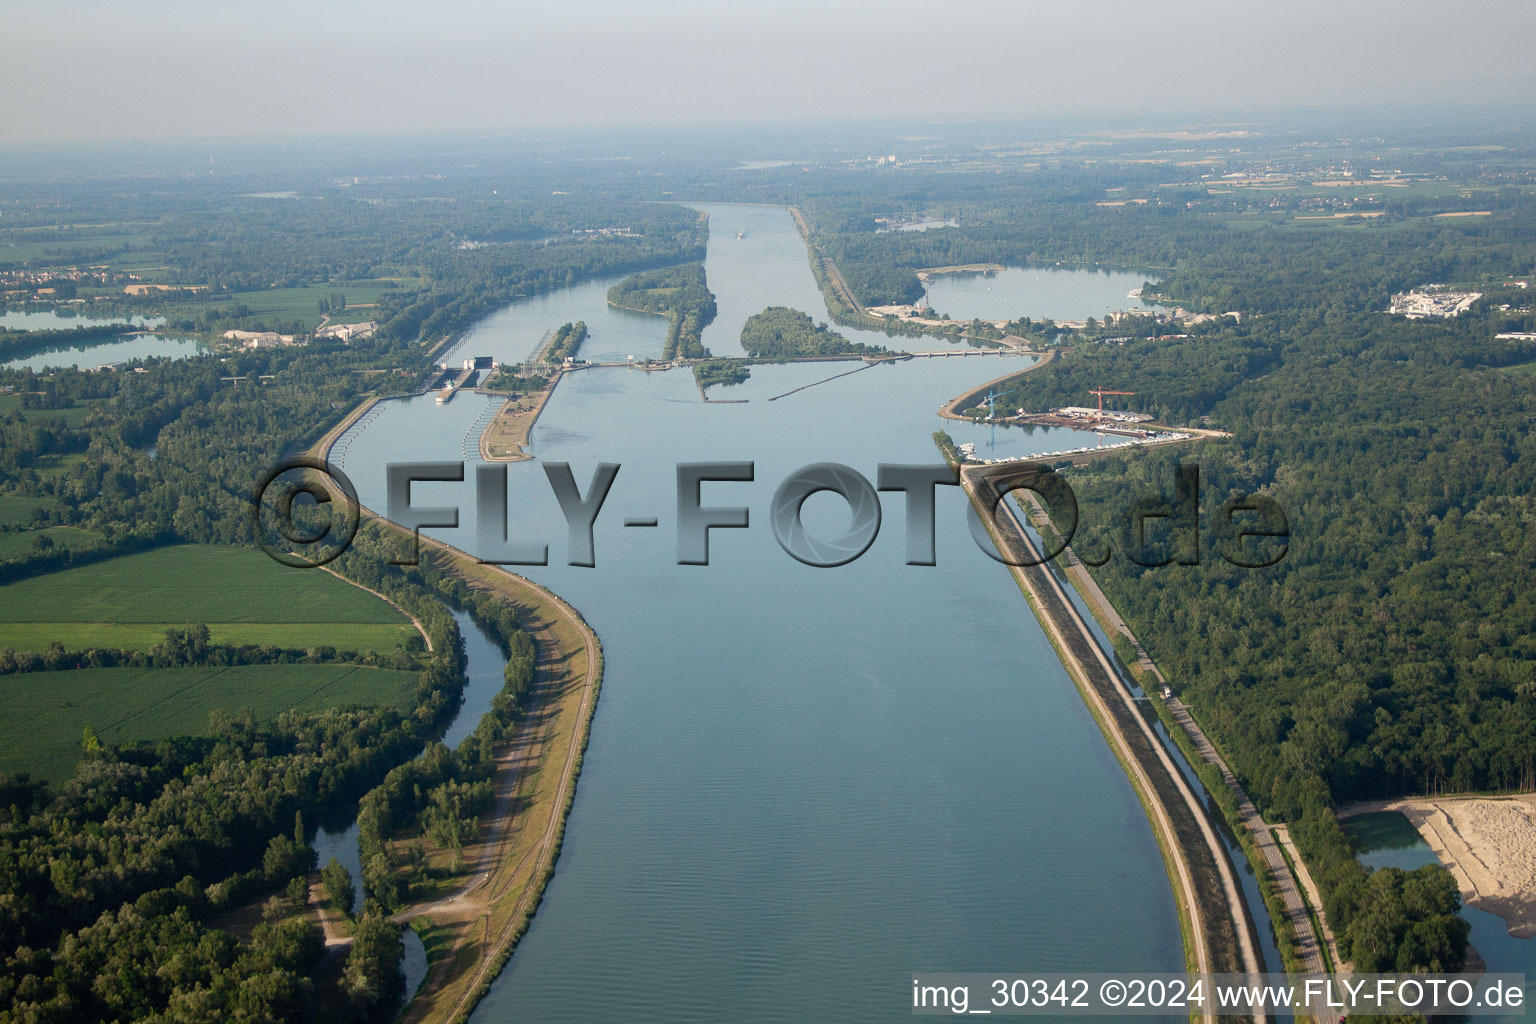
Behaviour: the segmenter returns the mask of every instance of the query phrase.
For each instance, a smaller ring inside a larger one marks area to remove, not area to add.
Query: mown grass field
[[[275,288],[211,296],[206,302],[208,306],[227,308],[233,303],[247,307],[252,318],[300,321],[312,328],[320,323],[319,301],[339,293],[344,294],[349,305],[376,304],[382,294],[418,285],[420,278],[397,278],[345,282],[341,284],[323,283],[305,287]],[[349,316],[334,318],[332,322],[357,322],[372,319],[373,310],[352,310],[358,315],[355,319]]]
[[[0,395],[0,415],[6,415],[13,411],[19,412],[29,423],[50,418],[60,420],[67,426],[76,427],[81,424],[99,399],[85,399],[72,408],[44,410],[34,409],[23,409],[21,395]]]
[[[407,619],[389,604],[324,572],[287,568],[253,549],[207,545],[177,545],[15,582],[0,588],[0,647],[40,650],[56,639],[70,649],[104,646],[145,649],[162,639],[167,627],[206,623],[215,642],[255,643],[304,648],[325,644],[341,649],[390,651],[417,632]]]
[[[346,311],[334,311],[329,314],[327,323],[331,325],[363,323],[374,320],[378,309],[377,304],[368,304],[357,307],[350,306]]]
[[[55,504],[54,499],[46,497],[36,497],[14,494],[0,494],[0,524],[27,524],[33,521],[33,512],[39,509],[46,511]]]
[[[220,304],[233,301],[247,307],[253,316],[301,319],[313,326],[322,318],[318,308],[318,301],[337,293],[344,293],[349,303],[375,303],[382,292],[388,291],[383,282],[367,281],[334,286],[326,284],[294,288],[276,288],[260,291],[240,292],[217,298]]]
[[[97,546],[103,539],[101,534],[87,529],[64,526],[50,526],[46,528],[0,533],[0,559],[5,559],[29,553],[33,550],[39,536],[45,536],[53,541],[55,548],[79,551]],[[25,522],[29,516],[24,510],[20,515]]]
[[[29,468],[41,477],[57,476],[73,472],[85,464],[85,454],[77,452],[70,453],[50,454],[41,455],[33,461]]]
[[[84,260],[88,262],[115,262],[114,257],[122,257],[122,248],[141,241],[141,235],[103,232],[99,234],[76,233],[66,240],[32,240],[23,232],[0,241],[0,265],[29,263],[40,260],[63,263],[74,263]]]
[[[14,674],[0,677],[0,772],[28,771],[36,777],[63,779],[71,773],[80,756],[83,731],[88,725],[108,744],[206,732],[210,711],[251,709],[259,721],[269,719],[290,708],[308,711],[358,705],[409,707],[417,673],[339,664],[163,669],[105,668]]]

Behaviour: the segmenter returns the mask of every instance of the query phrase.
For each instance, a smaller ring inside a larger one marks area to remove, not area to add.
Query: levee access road
[[[1019,466],[963,467],[960,480],[986,523],[993,518],[986,514],[994,504],[1001,512],[987,527],[999,549],[1015,565],[1010,568],[1136,790],[1154,828],[1178,900],[1192,972],[1262,974],[1255,928],[1230,861],[1202,802],[1152,730],[1098,642],[1028,536],[1008,501],[1000,499],[1003,486],[1022,475]]]

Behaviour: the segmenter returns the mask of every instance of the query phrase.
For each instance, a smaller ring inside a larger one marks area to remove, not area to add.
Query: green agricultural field
[[[320,323],[319,301],[340,293],[345,295],[348,305],[376,304],[383,293],[410,286],[414,279],[402,279],[392,288],[387,281],[381,279],[338,284],[319,284],[305,287],[279,288],[234,293],[213,297],[207,304],[225,309],[232,303],[246,306],[252,318],[302,321],[311,329]],[[372,318],[372,310],[355,310],[363,315],[356,320],[341,318],[332,322],[358,322]]]
[[[364,323],[373,320],[377,313],[377,304],[367,304],[360,307],[354,307],[349,304],[349,308],[345,311],[329,313],[328,325]]]
[[[0,772],[28,771],[35,776],[57,780],[69,776],[80,756],[83,731],[88,725],[108,744],[205,732],[211,710],[250,708],[259,720],[267,720],[290,708],[308,711],[358,705],[410,707],[417,673],[339,664],[306,664],[164,669],[106,668],[11,674],[0,678]]]
[[[167,256],[160,251],[134,249],[136,250],[112,258],[105,262],[113,271],[134,274],[143,283],[164,283],[174,269],[167,262]],[[114,286],[103,290],[109,294],[122,295],[122,286]]]
[[[119,254],[124,248],[139,240],[140,236],[127,234],[110,234],[88,235],[80,234],[65,240],[30,240],[21,235],[0,241],[0,265],[33,263],[41,260],[49,263],[72,264],[83,260],[89,262],[106,262],[102,258]]]
[[[318,621],[310,622],[252,623],[209,623],[210,641],[216,644],[271,646],[304,650],[326,645],[342,650],[391,652],[418,632],[408,624],[373,624],[349,622]],[[18,651],[42,651],[55,641],[74,651],[95,647],[147,651],[165,639],[166,628],[185,626],[188,621],[153,624],[82,622],[0,622],[0,647],[10,647]]]
[[[341,649],[390,650],[418,633],[403,615],[387,603],[323,571],[287,568],[252,549],[207,545],[177,545],[14,582],[0,589],[0,646],[40,650],[56,639],[71,650],[93,646],[146,648],[161,640],[166,629],[191,623],[206,623],[215,642],[254,643],[306,648],[325,644]]]

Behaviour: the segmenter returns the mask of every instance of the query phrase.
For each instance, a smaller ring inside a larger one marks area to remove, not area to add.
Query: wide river
[[[819,461],[842,462],[874,480],[879,463],[938,463],[930,434],[941,427],[998,453],[1045,452],[1093,442],[1091,436],[946,424],[934,412],[952,394],[1025,365],[1015,356],[878,365],[771,402],[766,399],[860,364],[756,366],[750,383],[711,394],[745,403],[702,403],[689,371],[585,370],[565,377],[531,436],[536,460],[509,466],[511,540],[548,542],[551,565],[519,568],[578,607],[603,640],[607,672],[557,872],[523,944],[474,1015],[476,1021],[876,1021],[908,1017],[911,971],[1181,970],[1178,920],[1163,865],[1141,806],[1008,573],[971,543],[959,488],[940,488],[936,567],[906,566],[903,496],[885,494],[881,535],[862,558],[838,569],[810,569],[779,549],[766,516],[774,488],[795,469]],[[707,274],[721,313],[704,340],[717,354],[735,353],[742,320],[772,303],[827,315],[788,214],[775,208],[712,206]],[[428,397],[387,402],[342,440],[336,455],[369,506],[384,511],[385,466],[393,461],[459,461],[485,420],[489,400],[468,392],[441,406]],[[583,318],[592,330],[583,357],[659,356],[665,321],[605,308],[606,281],[579,286],[496,313],[468,335],[458,354],[521,360],[560,322]],[[750,507],[750,528],[712,531],[709,566],[676,565],[676,462],[754,461],[755,481],[704,484],[704,505]],[[583,491],[598,461],[622,465],[596,526],[596,568],[566,566],[567,530],[540,463],[568,461]],[[416,484],[414,504],[459,506],[460,528],[428,531],[478,555],[472,463],[463,483]],[[808,529],[831,534],[849,515],[837,500],[821,494],[805,504]],[[624,518],[653,516],[660,528],[625,528]]]

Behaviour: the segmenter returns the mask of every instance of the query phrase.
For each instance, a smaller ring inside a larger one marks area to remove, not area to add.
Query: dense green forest
[[[49,202],[53,218],[76,214],[82,219],[124,221],[113,245],[98,251],[84,237],[69,254],[109,265],[133,265],[138,252],[154,256],[154,282],[188,290],[129,295],[120,287],[94,289],[90,296],[92,314],[154,313],[166,317],[166,332],[211,335],[233,328],[307,333],[311,322],[280,311],[259,311],[251,307],[273,290],[325,287],[324,299],[365,283],[379,295],[373,315],[385,337],[398,341],[436,341],[460,331],[501,305],[548,289],[598,277],[702,257],[707,235],[703,218],[686,208],[611,200],[545,197],[538,203],[462,198],[452,202],[422,202],[419,197],[365,201],[326,189],[321,194],[280,201],[201,193],[191,188],[175,195],[102,196],[85,185]],[[61,244],[89,232],[29,230],[26,217],[7,218],[0,240],[56,237]],[[311,314],[318,300],[305,298],[304,313]]]
[[[530,373],[526,376],[522,376],[513,368],[504,366],[481,385],[483,389],[496,392],[505,392],[512,396],[523,395],[541,390],[550,383],[550,378],[536,373]]]
[[[701,388],[716,386],[730,386],[743,383],[750,378],[751,366],[747,360],[721,358],[708,360],[694,364],[693,371],[696,381]]]
[[[473,589],[439,570],[429,558],[415,571],[439,593],[469,611],[478,624],[495,638],[507,660],[503,673],[503,685],[473,733],[454,750],[435,742],[418,758],[396,767],[361,801],[358,818],[364,881],[370,896],[392,912],[410,904],[413,886],[425,881],[425,842],[452,851],[451,871],[460,869],[459,851],[479,830],[479,816],[491,805],[495,744],[509,737],[530,699],[535,678],[536,652],[532,641],[507,607],[488,594]],[[396,837],[416,840],[403,855],[386,844]]]
[[[215,918],[276,890],[303,906],[303,876],[314,867],[303,823],[344,801],[364,796],[360,818],[368,902],[352,907],[350,884],[322,872],[358,935],[342,969],[340,988],[344,1011],[359,1020],[398,991],[399,932],[382,914],[403,905],[414,876],[409,864],[392,862],[382,843],[381,814],[390,830],[426,834],[447,847],[471,837],[488,798],[493,745],[508,735],[525,705],[534,677],[534,647],[511,608],[445,574],[428,561],[417,567],[390,566],[381,539],[365,532],[335,563],[346,576],[387,595],[424,622],[436,653],[411,655],[423,667],[413,710],[354,709],[312,714],[285,713],[272,723],[258,722],[247,712],[212,714],[207,735],[106,748],[86,732],[86,760],[57,792],[24,776],[0,778],[0,877],[2,881],[0,1015],[53,1020],[131,1020],[192,1005],[273,1020],[302,1020],[321,948],[317,927],[283,912],[283,898],[268,900],[278,913],[243,946],[209,925]],[[508,657],[504,688],[477,730],[456,752],[435,743],[419,760],[408,760],[456,709],[463,680],[462,643],[443,601],[462,605],[499,640]],[[173,632],[149,657],[154,665],[219,664],[239,653],[208,643],[205,628]],[[175,952],[186,969],[153,983],[139,976]],[[121,974],[123,983],[107,991],[95,981],[102,969]],[[411,784],[403,803],[395,796],[403,778]],[[336,657],[332,652],[302,652],[300,659]]]
[[[807,356],[856,355],[873,355],[887,353],[885,348],[850,341],[824,324],[816,324],[808,314],[787,307],[775,306],[749,317],[742,328],[741,345],[751,357],[771,360]]]
[[[1225,755],[1266,817],[1287,819],[1318,881],[1345,956],[1378,969],[1455,962],[1466,930],[1456,917],[1454,884],[1433,872],[1366,875],[1333,815],[1339,802],[1407,794],[1533,788],[1536,778],[1536,542],[1529,529],[1536,448],[1526,427],[1536,413],[1532,380],[1498,368],[1536,358],[1531,342],[1492,337],[1520,315],[1504,310],[1498,279],[1536,267],[1536,209],[1519,209],[1478,225],[1379,233],[1218,232],[1168,273],[1163,286],[1211,304],[1265,312],[1190,329],[1182,336],[1105,345],[1065,338],[1062,358],[1002,389],[1004,406],[1037,409],[1084,402],[1089,389],[1105,384],[1134,393],[1121,401],[1170,423],[1218,426],[1232,437],[1101,460],[1068,473],[1084,515],[1073,548],[1090,561],[1108,560],[1093,573]],[[1250,492],[1268,495],[1286,512],[1290,529],[1285,558],[1266,569],[1242,569],[1221,558],[1223,501]],[[1199,465],[1203,521],[1199,565],[1179,564],[1176,538],[1156,533],[1148,547],[1132,534],[1131,509],[1147,496],[1172,502],[1176,467]],[[1429,278],[1476,281],[1490,275],[1489,295],[1468,315],[1451,321],[1410,321],[1382,313],[1390,289]]]
[[[1532,786],[1536,767],[1535,542],[1525,524],[1535,449],[1524,425],[1536,411],[1536,397],[1527,378],[1488,368],[1473,325],[1413,324],[1372,313],[1285,318],[1187,340],[1078,349],[1006,392],[1007,407],[1039,408],[1081,401],[1089,388],[1105,380],[1137,393],[1123,401],[1176,423],[1205,419],[1235,435],[1190,449],[1150,451],[1072,471],[1071,480],[1088,515],[1073,545],[1083,552],[1128,551],[1128,495],[1172,494],[1172,468],[1183,461],[1199,464],[1208,517],[1228,495],[1263,492],[1287,510],[1291,537],[1285,559],[1266,570],[1239,569],[1206,551],[1200,565],[1145,568],[1117,554],[1097,574],[1237,766],[1257,799],[1283,817],[1297,812],[1300,780],[1319,776],[1337,800]]]
[[[714,294],[707,287],[704,266],[700,261],[662,268],[632,275],[608,290],[607,301],[612,305],[667,316],[669,324],[662,355],[663,360],[678,358],[696,359],[709,357],[709,353],[702,343],[702,331],[714,320],[717,311]]]
[[[1410,198],[1383,205],[1383,217],[1358,230],[1303,229],[1292,220],[1254,222],[1240,229],[1219,217],[1185,208],[1190,204],[1208,207],[1213,197],[1180,189],[1158,203],[1106,208],[1088,200],[1108,185],[1126,186],[1125,170],[1084,170],[1075,185],[1006,181],[985,188],[976,180],[948,181],[940,193],[960,215],[960,225],[931,231],[874,233],[865,203],[823,197],[800,204],[821,242],[864,305],[913,302],[922,295],[917,269],[985,263],[1099,265],[1143,270],[1157,282],[1149,292],[1196,310],[1265,312],[1297,307],[1306,300],[1310,272],[1327,268],[1333,276],[1329,294],[1355,308],[1385,309],[1392,293],[1430,282],[1473,280],[1527,272],[1532,214],[1528,198],[1518,189],[1484,192],[1478,198],[1484,208],[1493,207],[1497,214],[1476,223],[1417,218],[1413,214],[1466,204]]]
[[[427,251],[424,261],[432,287],[380,299],[381,333],[392,340],[432,340],[457,333],[501,305],[552,288],[636,268],[703,258],[706,236],[704,225],[692,212],[681,208],[642,206],[620,208],[633,214],[626,224],[638,237],[580,234],[548,243],[510,242],[467,250],[438,246]]]

